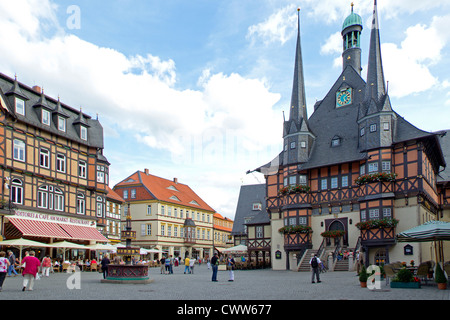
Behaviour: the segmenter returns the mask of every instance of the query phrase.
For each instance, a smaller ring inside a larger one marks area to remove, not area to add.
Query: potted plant
[[[361,287],[367,287],[367,283],[368,275],[365,266],[363,265],[361,270],[359,274],[359,279]]]
[[[390,286],[392,288],[403,288],[416,289],[421,288],[420,280],[416,277],[414,277],[410,270],[406,269],[407,268],[402,268],[391,281]]]
[[[447,280],[443,271],[439,263],[437,263],[436,266],[435,277],[435,281],[438,285],[438,289],[443,290],[447,289]]]

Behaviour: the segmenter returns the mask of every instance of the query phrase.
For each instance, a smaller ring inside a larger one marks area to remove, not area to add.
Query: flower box
[[[375,173],[363,175],[359,177],[355,180],[355,183],[360,186],[366,184],[366,183],[379,182],[391,182],[396,180],[397,174],[395,173],[389,173],[383,172],[381,173]]]
[[[390,287],[393,288],[398,288],[415,289],[420,289],[421,287],[421,283],[419,282],[390,282]]]

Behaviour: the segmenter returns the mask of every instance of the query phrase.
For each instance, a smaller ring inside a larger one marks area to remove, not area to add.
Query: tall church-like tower
[[[313,143],[314,137],[309,128],[306,104],[305,88],[300,33],[300,9],[298,9],[298,31],[296,49],[294,75],[289,117],[289,121],[284,121],[283,129],[284,149],[284,155],[283,162],[286,164],[293,164],[307,162],[311,148]]]

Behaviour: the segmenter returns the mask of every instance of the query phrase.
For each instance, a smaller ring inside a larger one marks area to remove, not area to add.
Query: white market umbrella
[[[87,245],[85,246],[86,248],[87,249],[95,251],[115,251],[117,248],[112,245],[108,244],[104,244],[96,243],[98,244],[91,245]]]
[[[19,248],[20,252],[20,261],[22,261],[22,249],[28,247],[33,247],[40,248],[51,247],[51,245],[39,242],[21,238],[17,239],[15,239],[0,241],[0,245],[5,246],[10,246],[14,247]]]
[[[65,254],[68,249],[81,249],[85,250],[86,248],[86,246],[70,242],[66,241],[61,241],[63,242],[58,242],[50,244],[49,245],[50,247],[57,248],[62,248],[63,250],[63,261],[65,261]]]
[[[238,245],[233,247],[231,247],[223,250],[220,252],[227,253],[247,253],[248,249],[247,246],[243,245]]]

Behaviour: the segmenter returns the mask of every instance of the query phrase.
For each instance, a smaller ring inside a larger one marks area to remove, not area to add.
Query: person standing
[[[190,273],[190,267],[189,269],[190,264],[190,260],[188,256],[186,256],[185,261],[185,267],[184,274],[189,273]]]
[[[165,256],[162,256],[161,260],[160,258],[160,272],[161,274],[165,273],[165,260],[166,260]]]
[[[21,264],[23,265],[25,264],[24,270],[23,270],[22,274],[24,278],[23,281],[23,286],[22,291],[28,290],[29,291],[33,291],[34,283],[34,281],[38,272],[38,269],[41,264],[39,260],[35,256],[35,252],[30,250],[29,255],[28,255],[22,260]]]
[[[8,255],[9,263],[10,263],[8,269],[8,274],[6,275],[11,276],[12,271],[15,275],[13,276],[17,276],[18,274],[16,270],[15,269],[16,258],[14,254],[11,250],[8,251]]]
[[[107,253],[102,260],[101,263],[101,267],[103,274],[103,279],[106,279],[108,274],[108,266],[110,263],[109,257]]]
[[[320,260],[317,256],[317,254],[313,254],[313,255],[309,263],[310,263],[312,270],[312,283],[315,283],[314,278],[316,277],[318,283],[320,283],[319,270],[319,266],[321,262]]]
[[[1,251],[0,254],[0,291],[2,291],[2,287],[8,271],[9,269],[10,263],[8,258],[5,258],[6,254],[4,251]]]
[[[227,268],[229,272],[229,280],[227,281],[234,281],[234,276],[235,262],[231,255],[228,255],[226,263],[227,264]]]
[[[212,280],[213,282],[217,282],[217,276],[218,270],[219,260],[217,252],[215,252],[213,258],[211,259],[212,273]]]
[[[52,263],[50,257],[47,255],[43,258],[42,263],[42,276],[44,276],[49,277],[50,267],[51,269]]]
[[[195,258],[191,258],[189,262],[190,273],[193,274],[194,272],[194,268],[196,260]]]
[[[174,260],[172,255],[170,255],[170,259],[169,270],[169,274],[173,274],[173,270]]]

